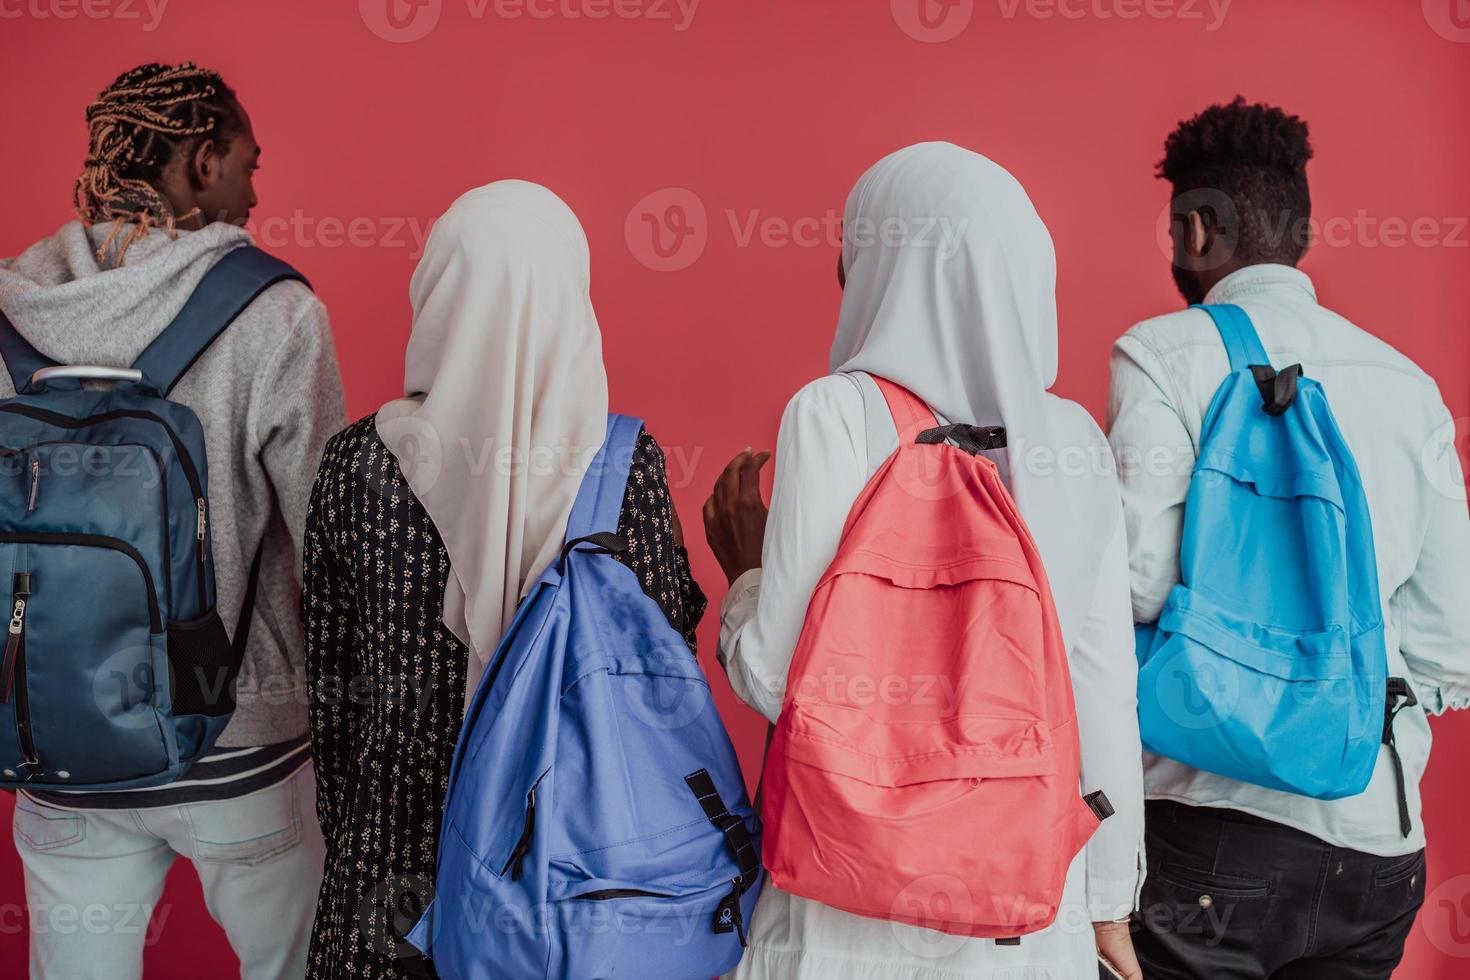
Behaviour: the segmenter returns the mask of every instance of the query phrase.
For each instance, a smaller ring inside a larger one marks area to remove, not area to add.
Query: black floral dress
[[[408,978],[432,975],[401,939],[432,890],[441,817],[464,704],[467,649],[442,623],[442,599],[450,568],[448,554],[430,518],[409,489],[396,460],[379,438],[373,415],[352,425],[329,441],[313,492],[304,540],[304,606],[312,746],[318,783],[317,807],[326,842],[326,866],[311,943],[308,976],[320,980],[343,978]],[[687,554],[678,541],[662,451],[646,431],[640,433],[618,525],[630,548],[617,558],[630,567],[692,649],[707,600],[691,576]]]

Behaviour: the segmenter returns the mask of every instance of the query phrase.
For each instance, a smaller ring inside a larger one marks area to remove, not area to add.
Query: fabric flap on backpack
[[[1000,717],[966,716],[909,728],[897,725],[877,726],[859,710],[827,704],[795,707],[781,722],[787,726],[785,753],[789,759],[876,786],[895,787],[943,780],[997,778],[1054,775],[1058,767],[1050,735],[1041,721]],[[866,734],[862,745],[843,738],[830,722],[842,720],[846,715]]]
[[[901,588],[924,589],[956,585],[975,580],[1007,581],[1036,592],[1036,583],[1032,571],[1025,563],[1007,557],[990,554],[980,554],[941,563],[927,563],[920,561],[906,561],[890,553],[853,549],[839,554],[824,577],[823,582],[841,574],[862,574],[882,578]]]
[[[1224,447],[1214,446],[1205,448],[1196,465],[1196,473],[1202,470],[1215,471],[1235,481],[1253,486],[1259,495],[1284,499],[1308,496],[1323,499],[1341,509],[1345,508],[1342,494],[1329,459],[1322,459],[1320,471],[1300,469],[1276,470],[1267,467],[1257,460],[1245,458]],[[1282,457],[1288,461],[1296,459],[1302,448],[1296,447],[1283,450]]]
[[[1351,641],[1346,631],[1336,626],[1309,632],[1284,631],[1246,620],[1204,597],[1198,592],[1178,585],[1171,594],[1159,623],[1160,631],[1182,635],[1204,645],[1216,653],[1251,669],[1290,681],[1328,681],[1352,676]]]

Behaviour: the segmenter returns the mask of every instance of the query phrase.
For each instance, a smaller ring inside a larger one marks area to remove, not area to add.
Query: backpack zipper
[[[197,563],[197,576],[199,603],[201,609],[207,608],[207,599],[205,579],[206,540],[207,530],[207,505],[204,497],[199,495],[196,499],[197,513],[197,544],[196,549]]]
[[[0,703],[9,703],[12,693],[15,676],[20,657],[20,651],[24,641],[25,616],[27,603],[30,593],[30,577],[28,573],[16,573],[13,594],[13,607],[3,654],[0,658],[0,675],[3,675],[3,683],[0,683]]]
[[[714,916],[713,931],[720,933],[736,932],[741,947],[746,948],[748,944],[743,921],[743,915],[740,903],[742,895],[747,889],[742,875],[737,875],[731,879],[733,891],[725,897],[717,908]]]
[[[132,559],[142,574],[146,589],[150,628],[150,632],[156,635],[163,632],[162,619],[157,591],[153,577],[142,554],[130,544],[120,539],[101,535],[58,533],[0,533],[0,543],[35,544],[53,544],[100,548],[118,552]]]
[[[569,900],[578,901],[602,901],[629,898],[645,897],[666,899],[675,897],[669,894],[636,889],[606,889],[573,896]]]
[[[31,592],[31,574],[22,572],[14,574],[13,595],[14,602],[4,650],[4,690],[0,703],[8,703],[13,690],[16,704],[15,711],[16,728],[28,780],[42,771],[32,731],[26,682],[24,634],[26,609]]]
[[[536,802],[536,790],[540,780],[528,791],[523,831],[501,873],[503,878],[508,872],[512,881],[519,881],[523,874],[525,857],[529,854],[534,838]]]
[[[29,513],[34,511],[37,503],[39,484],[39,460],[32,459],[30,466],[30,488],[28,500],[27,511]]]
[[[79,428],[121,418],[137,418],[151,421],[159,425],[170,438],[187,480],[196,499],[205,497],[202,482],[187,449],[172,427],[160,416],[148,412],[132,410],[119,410],[86,417],[73,417],[28,405],[6,404],[0,406],[0,411],[23,415],[51,424],[69,428]]]

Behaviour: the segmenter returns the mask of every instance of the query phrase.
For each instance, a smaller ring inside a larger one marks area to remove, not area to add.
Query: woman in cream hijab
[[[467,192],[436,223],[410,285],[413,325],[406,356],[404,395],[343,431],[328,445],[313,495],[306,535],[304,596],[313,748],[319,776],[318,809],[327,843],[327,865],[311,948],[310,977],[411,977],[413,952],[401,941],[432,886],[445,791],[466,697],[477,685],[521,598],[560,550],[582,475],[605,437],[608,398],[599,327],[590,301],[588,242],[573,212],[547,188],[505,180]],[[690,644],[706,603],[690,573],[658,446],[645,430],[635,452],[618,530],[631,544],[622,559]]]
[[[741,980],[969,980],[1078,980],[1097,976],[1099,949],[1131,979],[1138,976],[1126,922],[1141,884],[1143,821],[1141,754],[1135,709],[1136,670],[1125,536],[1111,456],[1097,426],[1081,407],[1049,393],[1058,364],[1054,252],[1049,234],[1018,181],[991,160],[947,143],[911,146],[880,161],[861,178],[846,204],[841,272],[845,290],[830,362],[832,373],[797,392],[781,420],[769,520],[759,495],[759,471],[766,454],[741,454],[727,468],[704,512],[711,544],[732,583],[722,610],[721,657],[736,695],[773,723],[780,714],[789,666],[814,588],[835,555],[848,511],[870,477],[899,444],[894,423],[869,374],[883,376],[915,392],[943,421],[1006,427],[1010,443],[1000,465],[1042,555],[1069,651],[1086,787],[1105,792],[1116,808],[1071,867],[1056,924],[1009,947],[856,916],[765,886],[750,931],[750,951],[734,975]]]

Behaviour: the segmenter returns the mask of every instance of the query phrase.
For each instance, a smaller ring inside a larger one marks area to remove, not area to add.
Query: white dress
[[[1098,975],[1091,922],[1122,918],[1135,908],[1143,874],[1143,811],[1141,753],[1136,717],[1136,673],[1125,533],[1119,512],[1086,624],[1069,654],[1081,740],[1084,790],[1104,790],[1116,809],[1071,866],[1059,916],[1053,927],[1007,946],[854,915],[779,891],[767,879],[749,929],[749,949],[730,977],[743,980],[1092,980]],[[720,654],[734,691],[743,701],[773,722],[779,715],[790,662],[815,585],[835,555],[848,510],[873,472],[897,447],[897,431],[875,386],[852,375],[831,375],[810,384],[794,397],[781,421],[775,478],[761,569],[747,573],[733,585],[723,604]]]

